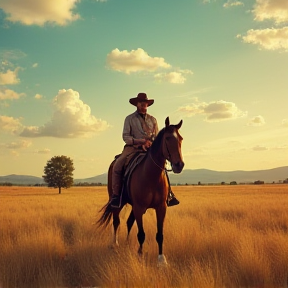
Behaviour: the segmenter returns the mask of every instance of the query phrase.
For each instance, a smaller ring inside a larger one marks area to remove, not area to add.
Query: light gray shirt
[[[144,144],[146,140],[153,140],[153,138],[155,138],[158,133],[158,126],[156,118],[146,113],[146,114],[143,120],[142,116],[136,111],[135,112],[129,115],[125,118],[122,137],[124,141],[127,145]]]

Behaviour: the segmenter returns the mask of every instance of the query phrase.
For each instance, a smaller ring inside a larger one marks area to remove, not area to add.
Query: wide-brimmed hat
[[[137,106],[137,103],[140,102],[147,102],[148,104],[148,106],[150,106],[154,103],[154,99],[148,99],[147,95],[145,94],[147,93],[140,93],[136,96],[138,97],[131,98],[129,101],[132,105]]]

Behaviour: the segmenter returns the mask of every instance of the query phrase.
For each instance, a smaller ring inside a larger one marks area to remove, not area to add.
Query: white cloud
[[[244,6],[244,3],[240,1],[238,1],[228,0],[227,2],[222,5],[224,6],[222,7],[227,8],[235,6]]]
[[[247,112],[244,112],[239,109],[234,103],[221,100],[217,101],[208,103],[204,102],[200,103],[193,103],[189,105],[182,107],[179,108],[178,111],[182,112],[188,116],[186,117],[190,117],[199,114],[206,115],[206,121],[211,122],[216,122],[233,119],[239,118],[247,115]]]
[[[67,90],[63,89],[58,92],[53,101],[54,112],[51,120],[42,126],[31,126],[25,127],[20,136],[29,137],[42,137],[46,136],[62,138],[71,138],[88,136],[107,129],[109,125],[106,121],[99,119],[92,115],[90,107],[81,100],[78,92],[71,89]]]
[[[245,36],[238,35],[237,38],[242,38],[245,43],[247,43],[259,45],[259,47],[268,50],[281,50],[288,51],[288,27],[284,27],[277,29],[273,28],[269,29],[257,30],[252,29],[247,31],[247,35]]]
[[[170,72],[164,73],[158,73],[154,75],[154,79],[157,81],[162,82],[167,82],[175,84],[181,84],[185,83],[186,79],[185,74],[193,74],[193,72],[189,70],[181,70],[179,71]]]
[[[250,119],[248,123],[246,124],[249,126],[261,126],[265,124],[265,120],[264,120],[263,116],[259,115],[257,116],[256,116]]]
[[[37,25],[41,26],[47,23],[54,23],[58,25],[65,25],[70,22],[79,19],[80,17],[79,15],[74,13],[73,10],[75,7],[77,2],[80,2],[80,0],[51,0],[47,1],[43,0],[31,0],[27,1],[21,0],[0,0],[0,7],[6,14],[6,20],[13,22],[19,22],[25,25]]]
[[[110,52],[107,56],[107,62],[110,67],[114,70],[128,74],[132,72],[147,71],[152,72],[160,68],[170,68],[171,66],[170,64],[166,63],[164,58],[160,57],[153,57],[149,56],[147,52],[140,48],[136,50],[127,51],[127,50],[121,51],[117,48]]]
[[[0,114],[0,132],[7,132],[15,134],[19,133],[19,132],[22,128],[23,127],[21,123],[21,119],[19,119],[7,116],[1,116]]]
[[[36,94],[34,97],[35,99],[39,99],[38,100],[43,98],[44,97],[40,94]]]
[[[186,79],[181,73],[177,72],[171,72],[167,73],[158,73],[154,75],[154,78],[158,81],[162,82],[162,81],[171,83],[176,84],[183,84],[186,80]]]
[[[286,0],[256,0],[256,4],[255,4],[253,12],[255,16],[255,21],[273,20],[278,24],[288,22],[288,1]]]
[[[14,71],[10,70],[10,69],[3,73],[0,73],[0,85],[7,85],[16,84],[20,82],[19,78],[17,78],[18,70],[19,72],[20,67],[17,67]]]
[[[0,88],[0,100],[10,100],[19,99],[21,97],[25,96],[25,93],[18,93],[12,90],[8,89],[1,90]]]

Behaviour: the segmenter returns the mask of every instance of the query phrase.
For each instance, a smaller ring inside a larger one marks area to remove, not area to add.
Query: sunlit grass
[[[125,207],[121,213],[121,224],[119,236],[120,247],[111,249],[111,226],[106,230],[99,229],[95,224],[99,216],[98,212],[107,200],[106,187],[82,187],[63,190],[61,196],[55,189],[32,187],[0,187],[0,287],[8,288],[13,287],[44,287],[198,287],[287,287],[288,273],[288,185],[252,185],[238,186],[195,186],[173,187],[174,192],[181,202],[178,206],[168,208],[164,231],[164,250],[169,266],[160,270],[157,265],[156,223],[154,210],[148,210],[144,216],[144,225],[146,236],[143,259],[138,259],[137,226],[132,227],[129,244],[126,240],[126,220],[130,211],[130,206]]]

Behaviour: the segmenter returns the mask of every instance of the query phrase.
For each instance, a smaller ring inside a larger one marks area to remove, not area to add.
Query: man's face
[[[148,104],[147,102],[138,102],[137,105],[137,111],[142,114],[146,114],[147,110]]]

